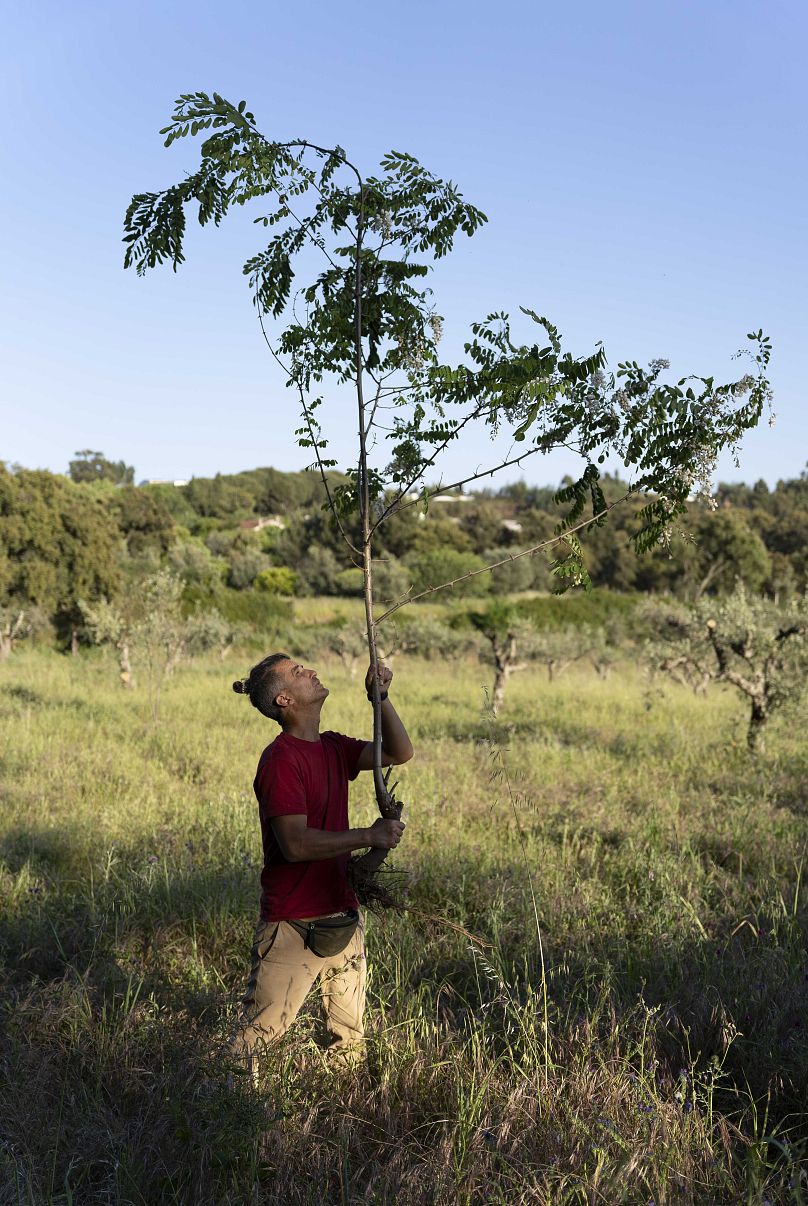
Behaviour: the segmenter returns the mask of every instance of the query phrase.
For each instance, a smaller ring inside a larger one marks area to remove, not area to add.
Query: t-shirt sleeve
[[[273,817],[285,815],[308,815],[305,787],[300,770],[293,758],[278,753],[268,758],[257,776],[257,792],[262,813],[267,817]]]
[[[345,762],[349,781],[355,780],[359,772],[358,761],[368,741],[353,738],[339,733],[334,733],[334,737],[338,740]]]

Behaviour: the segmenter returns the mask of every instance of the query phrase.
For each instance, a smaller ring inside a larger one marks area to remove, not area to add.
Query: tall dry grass
[[[516,676],[498,722],[483,713],[484,667],[396,659],[394,691],[418,752],[402,775],[408,827],[397,860],[409,871],[412,912],[369,922],[369,1063],[360,1074],[336,1076],[322,1063],[319,1013],[313,1000],[266,1067],[261,1093],[228,1089],[224,1045],[244,979],[256,909],[260,846],[251,780],[257,756],[274,729],[228,687],[247,664],[198,663],[184,669],[166,687],[161,722],[155,725],[145,698],[118,690],[111,660],[23,652],[0,668],[2,795],[0,799],[0,1203],[623,1203],[776,1203],[808,1201],[805,1169],[808,1114],[808,905],[804,869],[808,762],[798,718],[778,723],[766,758],[753,762],[744,749],[744,709],[724,691],[700,699],[624,665],[606,683],[580,668],[550,686],[539,673]],[[320,668],[331,689],[326,726],[367,735],[370,717],[362,689],[335,664]],[[351,789],[356,824],[373,820],[370,776]]]

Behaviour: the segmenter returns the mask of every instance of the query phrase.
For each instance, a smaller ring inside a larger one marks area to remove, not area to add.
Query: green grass
[[[223,1050],[245,976],[257,904],[260,844],[251,780],[258,753],[277,731],[229,688],[252,659],[196,662],[168,681],[156,725],[145,693],[121,691],[112,660],[29,652],[0,665],[0,1203],[619,1203],[808,1203],[808,978],[806,877],[808,765],[799,714],[773,723],[767,756],[753,762],[744,748],[745,709],[728,691],[697,697],[624,665],[606,683],[579,667],[550,686],[539,671],[515,675],[498,722],[483,714],[484,666],[396,658],[394,692],[417,751],[401,775],[408,827],[396,861],[409,872],[412,913],[369,920],[369,1069],[353,1077],[332,1080],[318,1058],[319,1021],[313,1001],[268,1066],[262,1093],[227,1092]],[[319,665],[331,690],[324,725],[367,735],[370,715],[363,691],[335,662]],[[375,812],[369,775],[351,789],[354,823],[370,823]],[[489,945],[477,946],[441,919],[469,931]],[[535,888],[546,975],[531,900]]]

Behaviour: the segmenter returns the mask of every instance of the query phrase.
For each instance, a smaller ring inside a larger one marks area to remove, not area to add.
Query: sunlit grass
[[[625,663],[605,683],[580,666],[550,685],[539,671],[514,675],[501,717],[492,722],[483,706],[489,671],[476,664],[395,658],[395,697],[416,744],[416,757],[400,774],[408,827],[396,861],[409,872],[411,912],[370,921],[369,1070],[353,1079],[331,1080],[318,1057],[318,1016],[313,1002],[268,1067],[263,1096],[227,1092],[222,1051],[245,974],[257,903],[260,841],[251,781],[258,755],[277,730],[229,688],[249,667],[251,655],[188,665],[167,683],[157,724],[145,694],[120,691],[111,660],[31,652],[1,666],[0,921],[3,1079],[0,1088],[0,1202],[650,1202],[794,1202],[808,1198],[800,1173],[808,1116],[808,973],[805,872],[808,764],[798,715],[773,725],[767,756],[754,763],[744,749],[744,706],[725,690],[699,698]],[[323,725],[369,736],[371,714],[361,686],[335,662],[317,664],[331,690]],[[370,823],[375,813],[369,775],[351,789],[355,824]],[[535,887],[546,967],[544,984],[528,874]]]

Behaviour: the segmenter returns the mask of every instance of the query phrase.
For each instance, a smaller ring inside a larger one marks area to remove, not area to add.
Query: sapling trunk
[[[363,385],[362,320],[362,244],[364,233],[364,187],[358,172],[359,185],[355,261],[355,300],[354,359],[358,415],[359,460],[357,481],[359,507],[362,530],[363,589],[369,658],[372,674],[373,740],[373,772],[376,800],[381,816],[390,819],[399,819],[402,808],[387,788],[387,780],[382,769],[382,727],[380,689],[378,678],[378,651],[373,610],[372,532],[367,459],[367,428]],[[376,881],[375,877],[387,855],[387,850],[374,848],[364,856],[352,859],[348,866],[350,879],[361,904],[376,903],[390,907],[396,903]]]

